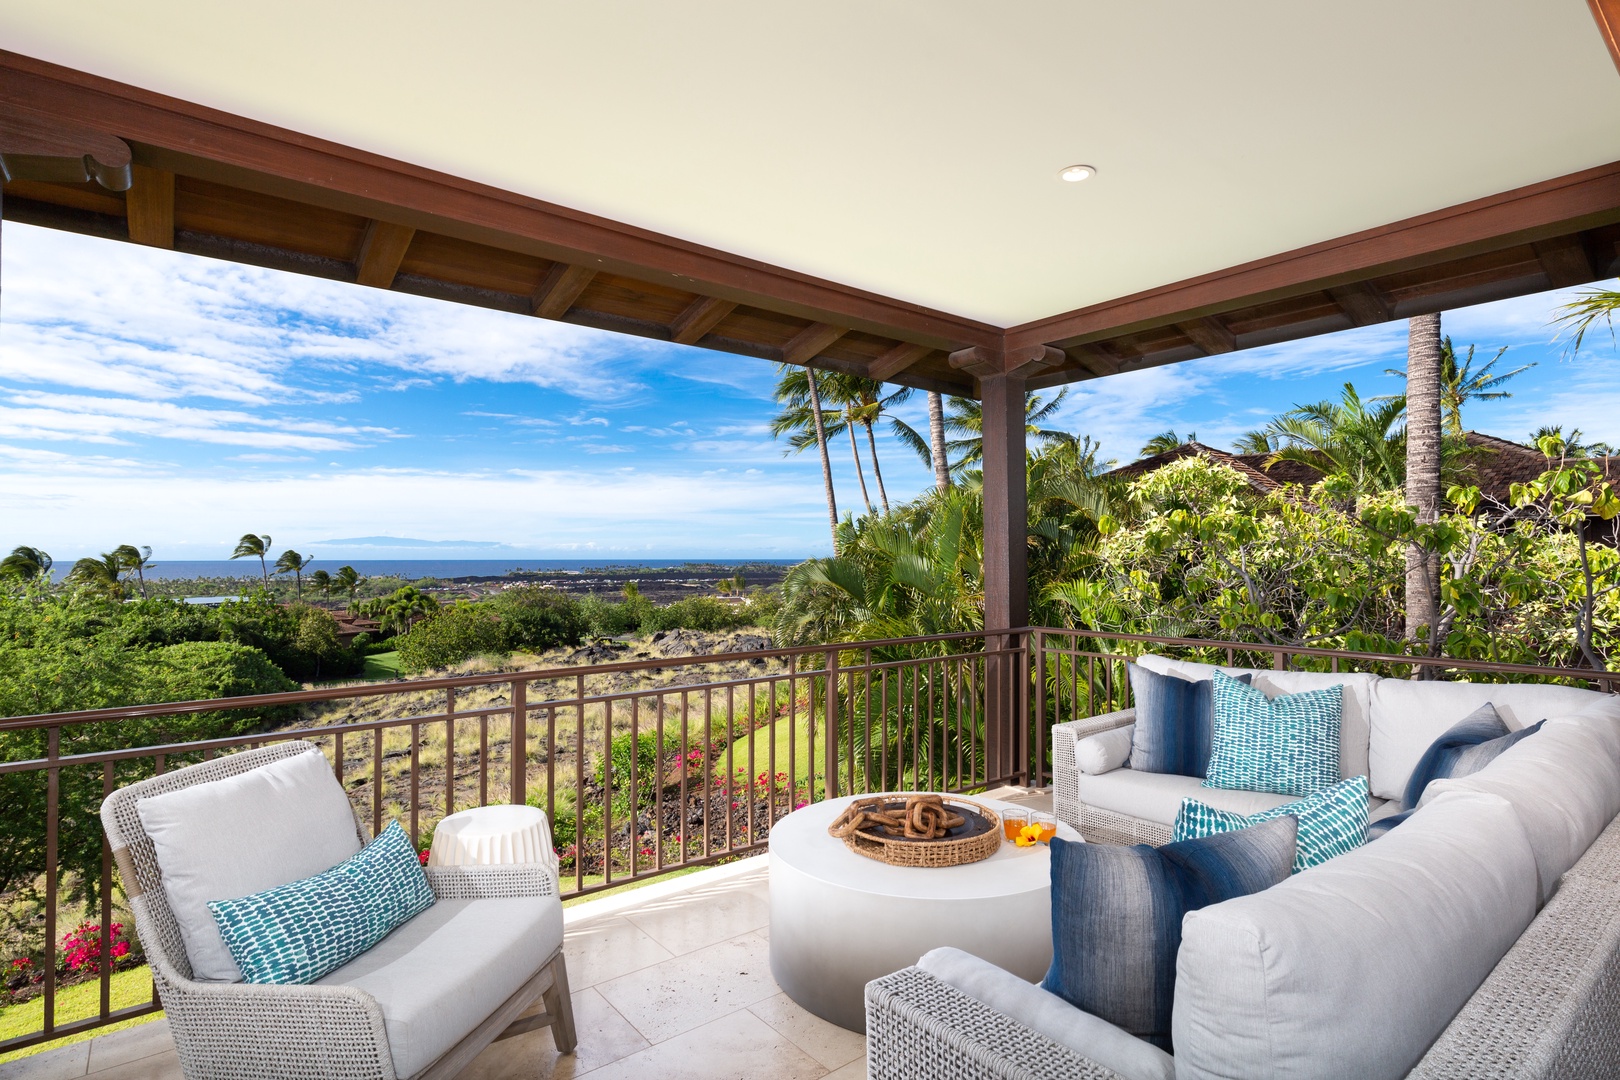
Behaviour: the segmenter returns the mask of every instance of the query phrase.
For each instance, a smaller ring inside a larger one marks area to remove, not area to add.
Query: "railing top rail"
[[[1553,667],[1507,663],[1494,661],[1347,651],[1268,643],[1223,641],[1209,639],[1168,637],[1077,629],[1028,627],[1012,632],[1017,634],[1068,635],[1086,638],[1203,648],[1222,649],[1378,663],[1397,663],[1412,667],[1442,668],[1493,673],[1521,674],[1563,678],[1603,681],[1611,684],[1620,682],[1620,672],[1581,668]]]
[[[283,693],[252,695],[196,701],[158,703],[0,718],[0,731],[218,711],[277,707],[320,702],[512,683],[568,679],[591,675],[809,656],[820,658],[830,653],[985,638],[983,630],[912,637],[821,644],[783,648],[539,669],[352,685]],[[820,668],[801,668],[800,675],[810,675]],[[703,684],[695,684],[690,689],[701,689]]]

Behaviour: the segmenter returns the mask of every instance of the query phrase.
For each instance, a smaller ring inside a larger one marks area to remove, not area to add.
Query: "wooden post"
[[[1017,672],[1021,669],[1014,656],[993,652],[1017,646],[1016,636],[996,632],[1023,628],[1028,622],[1025,379],[1021,376],[1004,374],[980,377],[983,425],[984,571],[986,649],[993,653],[986,659],[986,761],[988,776],[997,779],[1027,772],[1028,762],[1015,762],[1015,747],[1025,718],[1018,714]]]

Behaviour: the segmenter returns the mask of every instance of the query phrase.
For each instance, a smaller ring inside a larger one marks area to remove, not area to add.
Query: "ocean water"
[[[353,560],[317,559],[307,565],[304,575],[321,568],[332,574],[344,565],[350,565],[364,577],[396,576],[409,580],[431,577],[446,578],[477,576],[504,576],[516,570],[543,571],[580,571],[610,568],[669,569],[694,564],[723,567],[736,567],[748,565],[794,565],[801,560],[752,559],[616,560],[598,559],[521,559],[487,560],[411,559]],[[258,579],[261,575],[258,559],[204,561],[159,561],[145,572],[146,578],[157,579],[218,577]],[[59,580],[71,567],[71,563],[59,562],[53,569],[53,577]]]

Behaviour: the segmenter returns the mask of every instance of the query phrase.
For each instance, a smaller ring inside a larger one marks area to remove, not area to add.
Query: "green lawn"
[[[400,665],[397,650],[367,656],[361,677],[369,681],[384,681],[400,679],[403,675]]]
[[[790,745],[792,749],[795,783],[806,783],[810,775],[810,755],[809,730],[801,714],[796,725],[791,717],[780,717],[735,740],[731,748],[734,770],[747,771],[749,747],[753,743],[755,775],[770,769],[770,753],[774,742],[776,772],[788,773]],[[823,718],[817,717],[815,724],[815,751],[818,759],[825,756],[825,727]],[[717,768],[724,770],[726,758],[723,754],[716,761]],[[821,774],[823,762],[818,760],[816,772]]]
[[[96,1015],[99,1009],[100,982],[97,978],[76,985],[60,989],[56,996],[56,1017],[59,1024]],[[111,1006],[113,1010],[141,1004],[151,999],[151,980],[149,968],[143,967],[113,973],[111,980]],[[0,1041],[39,1031],[43,1021],[44,997],[36,997],[29,1001],[0,1008]],[[163,1014],[153,1013],[0,1056],[3,1063],[156,1019]]]

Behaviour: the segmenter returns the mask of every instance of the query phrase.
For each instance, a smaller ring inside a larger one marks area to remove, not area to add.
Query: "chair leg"
[[[565,958],[560,950],[551,963],[552,984],[542,997],[547,1011],[553,1018],[552,1031],[554,1042],[558,1051],[564,1054],[572,1053],[576,1049],[577,1039]]]

